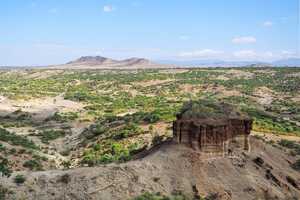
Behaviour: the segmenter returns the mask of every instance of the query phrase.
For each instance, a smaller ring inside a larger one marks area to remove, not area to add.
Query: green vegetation
[[[294,141],[286,140],[283,139],[279,141],[278,144],[284,147],[292,150],[298,155],[300,155],[300,144]]]
[[[2,185],[0,185],[0,200],[6,200],[7,194],[9,191],[7,188]]]
[[[167,197],[169,196],[162,195],[158,193],[156,194],[147,193],[147,192],[133,199],[134,200],[191,200],[183,195],[174,195]]]
[[[55,149],[49,146],[54,144],[63,156],[71,157],[78,156],[82,164],[95,165],[100,163],[125,162],[141,151],[159,143],[169,136],[171,124],[178,113],[183,113],[187,107],[192,106],[195,112],[184,114],[190,118],[195,113],[205,116],[209,115],[219,117],[225,110],[221,107],[215,106],[215,102],[220,101],[231,104],[234,109],[229,110],[228,114],[239,115],[243,113],[253,118],[254,131],[291,135],[300,135],[300,104],[299,100],[300,86],[300,77],[294,75],[300,73],[300,68],[222,68],[174,70],[134,70],[130,71],[100,70],[27,70],[12,71],[0,70],[0,95],[11,100],[13,105],[18,100],[30,101],[45,97],[56,107],[56,111],[53,115],[37,120],[33,113],[29,113],[30,108],[18,105],[20,109],[11,113],[1,113],[0,120],[0,141],[17,146],[12,148],[2,145],[0,149],[1,156],[18,158],[21,146],[26,155],[30,156],[41,153],[54,154]],[[61,96],[66,100],[70,100],[80,104],[84,108],[80,110],[65,108],[59,101]],[[28,169],[39,170],[39,164],[45,160],[30,157],[26,165]],[[74,132],[78,133],[78,146],[67,146],[69,141],[58,139],[70,134],[72,140]],[[67,168],[74,164],[71,160],[61,164]],[[290,150],[297,154],[299,148],[295,146]],[[193,104],[184,102],[199,102]],[[23,165],[23,161],[19,165]]]
[[[178,116],[183,119],[198,118],[204,118],[208,117],[215,118],[213,117],[222,118],[235,117],[242,118],[240,117],[248,118],[247,114],[242,113],[231,105],[229,104],[206,100],[200,99],[202,100],[194,101],[189,101],[184,104]]]
[[[23,167],[28,168],[28,169],[36,171],[41,170],[43,169],[40,159],[36,159],[32,160],[29,160],[24,162]]]
[[[72,121],[78,118],[79,118],[79,114],[75,112],[70,112],[62,113],[56,112],[53,116],[47,119],[48,120],[50,121],[51,120],[57,121],[62,123],[65,122]]]
[[[260,110],[256,108],[244,108],[244,109],[254,120],[254,130],[265,132],[270,132],[280,134],[300,134],[300,127],[296,125],[292,122],[279,118],[277,116],[262,110]]]
[[[44,130],[40,132],[38,136],[40,137],[42,142],[48,144],[49,142],[49,141],[57,139],[57,138],[65,136],[65,132],[61,130]]]
[[[198,195],[194,195],[194,197],[193,198],[189,198],[185,195],[180,192],[176,192],[173,194],[169,196],[163,195],[159,193],[152,193],[146,192],[141,195],[132,199],[133,200],[215,200],[219,199],[217,193],[212,193],[205,197],[201,197]]]
[[[296,169],[294,170],[300,171],[300,160],[299,158],[296,162],[291,165],[293,169]]]
[[[23,184],[26,180],[26,179],[23,175],[19,174],[15,176],[14,181],[16,184]]]
[[[8,143],[12,145],[14,145],[21,146],[25,148],[38,149],[38,148],[32,141],[28,139],[24,136],[20,136],[15,134],[16,133],[11,133],[6,130],[2,128],[0,128],[0,140]]]
[[[12,171],[9,167],[9,164],[7,159],[0,156],[0,174],[1,176],[5,176],[9,177],[11,175]]]

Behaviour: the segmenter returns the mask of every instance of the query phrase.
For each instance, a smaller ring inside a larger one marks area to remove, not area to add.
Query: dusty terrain
[[[190,197],[198,194],[203,197],[212,194],[218,195],[222,199],[289,199],[294,196],[299,199],[298,185],[300,172],[293,169],[300,157],[300,112],[299,107],[300,77],[292,75],[299,73],[300,69],[296,68],[177,69],[123,70],[75,70],[67,69],[0,70],[0,174],[0,197],[5,194],[8,199],[128,199],[146,192],[168,194],[180,191]],[[183,104],[191,100],[204,99],[210,101],[219,100],[232,104],[246,112],[254,119],[252,136],[251,152],[223,158],[199,155],[191,149],[173,144],[165,145],[140,160],[134,160],[139,154],[172,136],[172,124]],[[93,60],[95,66],[99,61],[108,64],[113,61],[100,59]],[[21,182],[15,178],[21,174]],[[265,143],[256,138],[264,139]],[[291,146],[289,150],[284,145]]]
[[[262,199],[300,199],[300,174],[289,167],[289,163],[293,162],[294,158],[285,154],[284,151],[270,145],[266,144],[259,140],[251,137],[251,152],[246,152],[228,157],[215,156],[209,155],[203,155],[187,147],[173,143],[166,143],[146,157],[120,165],[113,164],[91,168],[80,168],[72,170],[59,171],[33,172],[24,173],[27,178],[25,184],[15,185],[12,178],[8,179],[1,179],[1,182],[10,189],[14,193],[9,195],[9,199],[37,199],[41,200],[62,199],[108,199],[128,199],[138,195],[146,191],[151,192],[160,192],[163,194],[170,194],[175,191],[181,191],[191,197],[195,192],[195,187],[201,196],[217,192],[219,199],[245,200]]]

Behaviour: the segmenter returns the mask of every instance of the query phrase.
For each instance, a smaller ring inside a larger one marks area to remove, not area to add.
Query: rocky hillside
[[[122,164],[116,164],[104,165],[92,168],[78,168],[73,170],[18,173],[23,175],[24,180],[16,184],[16,176],[14,175],[7,179],[0,180],[7,189],[7,195],[8,199],[33,199],[46,200],[63,199],[67,200],[98,199],[130,199],[146,192],[153,193],[159,192],[162,195],[170,195],[176,193],[180,193],[191,199],[195,197],[207,197],[215,199],[227,200],[231,199],[235,200],[272,199],[300,199],[300,174],[290,167],[290,163],[294,162],[294,157],[285,153],[283,149],[271,146],[253,137],[251,139],[251,152],[237,153],[229,157],[223,157],[203,155],[187,147],[170,142],[164,144],[156,149],[146,157],[137,160]]]

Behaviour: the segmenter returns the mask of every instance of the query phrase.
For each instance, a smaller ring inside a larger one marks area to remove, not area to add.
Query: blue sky
[[[63,63],[85,55],[100,55],[113,58],[144,57],[155,60],[168,59],[184,60],[207,59],[240,60],[254,60],[269,61],[291,57],[298,57],[300,51],[299,0],[149,0],[1,0],[0,5],[0,65],[39,65]]]

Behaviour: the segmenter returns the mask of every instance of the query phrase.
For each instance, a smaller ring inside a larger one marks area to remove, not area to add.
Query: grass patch
[[[48,144],[49,144],[49,141],[51,141],[61,137],[65,136],[65,132],[61,130],[43,130],[43,131],[38,134],[40,135],[38,135],[43,143]]]
[[[33,149],[38,149],[38,148],[34,143],[34,142],[28,139],[24,136],[20,136],[10,132],[2,128],[0,128],[0,140],[8,143],[12,145],[23,146],[21,147]]]

